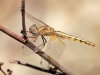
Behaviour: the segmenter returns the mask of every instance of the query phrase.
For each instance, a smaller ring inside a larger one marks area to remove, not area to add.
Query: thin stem
[[[23,38],[12,32],[4,27],[0,25],[0,31],[1,31],[13,38],[22,43],[25,43],[26,40]]]
[[[0,71],[5,75],[7,74],[2,70],[1,66],[5,63],[1,62],[0,63]]]
[[[5,75],[8,75],[2,70],[1,66],[0,68],[1,72]]]
[[[24,39],[27,39],[27,36],[25,23],[25,0],[22,0],[21,12],[22,14],[22,32]]]
[[[28,63],[23,62],[16,60],[10,60],[10,64],[11,63],[17,64],[29,67],[40,71],[52,74],[58,74],[56,75],[60,74],[58,75],[65,75],[59,72],[55,72],[51,70],[49,70],[39,67],[32,65]]]

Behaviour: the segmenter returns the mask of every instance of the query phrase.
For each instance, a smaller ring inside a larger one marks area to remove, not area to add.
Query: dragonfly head
[[[37,35],[38,28],[35,23],[34,25],[33,25],[29,28],[29,32],[35,35],[36,33]]]

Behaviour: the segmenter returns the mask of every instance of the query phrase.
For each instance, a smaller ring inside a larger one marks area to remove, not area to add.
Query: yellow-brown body
[[[54,31],[54,29],[52,27],[48,26],[43,26],[38,29],[38,33],[39,35],[50,36],[54,35],[60,38],[65,39],[65,38],[71,40],[82,43],[95,47],[95,44],[91,42],[87,41],[84,40],[77,37],[75,37],[73,36],[60,31]]]

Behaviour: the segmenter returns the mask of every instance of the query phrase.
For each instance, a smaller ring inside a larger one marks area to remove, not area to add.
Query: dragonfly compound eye
[[[37,28],[35,26],[31,26],[29,29],[29,32],[33,34],[36,34],[37,32]]]

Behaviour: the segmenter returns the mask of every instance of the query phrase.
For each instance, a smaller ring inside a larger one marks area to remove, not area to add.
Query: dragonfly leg
[[[38,36],[36,34],[34,41],[35,42],[37,40]]]
[[[37,39],[38,37],[38,35],[31,35],[33,36],[29,36],[28,38],[32,38],[32,39],[34,43]]]
[[[47,41],[43,35],[41,35],[43,41],[44,47],[45,45],[47,42]]]
[[[32,36],[27,37],[29,38],[36,38],[38,36],[36,35],[32,35]]]
[[[40,45],[37,47],[42,47],[39,49],[42,49],[45,45],[47,42],[47,41],[43,35],[41,35],[41,37],[43,42],[44,43]],[[43,58],[42,57],[40,63],[41,65],[42,68],[42,64]]]
[[[41,35],[41,37],[43,42],[44,43],[40,45],[37,47],[42,47],[39,49],[42,49],[45,45],[47,42],[47,41],[43,35]]]

